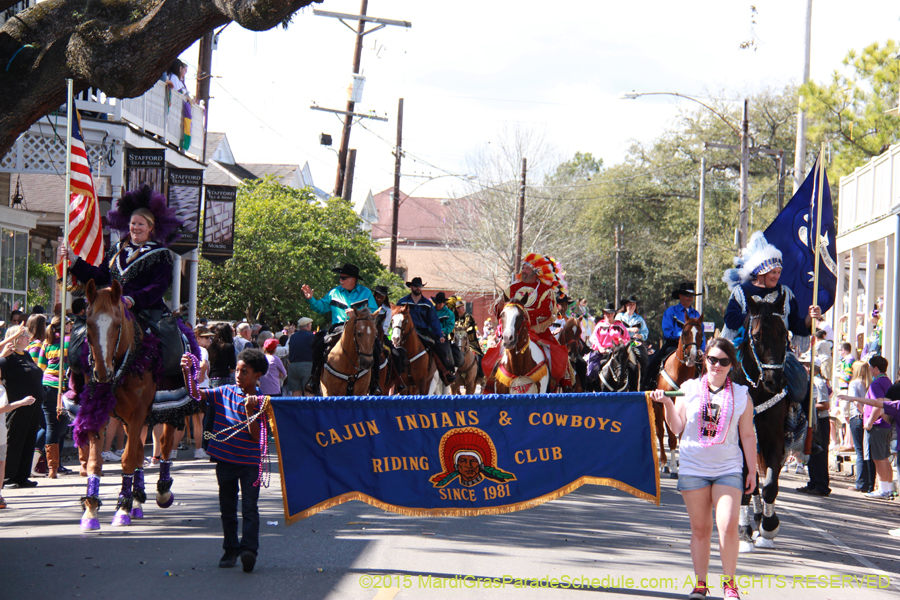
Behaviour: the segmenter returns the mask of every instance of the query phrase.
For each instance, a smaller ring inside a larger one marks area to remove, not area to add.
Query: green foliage
[[[26,301],[26,306],[30,308],[36,305],[43,305],[48,311],[53,308],[49,306],[51,299],[51,281],[55,281],[56,276],[54,265],[50,264],[44,264],[31,260],[28,264],[28,289]]]
[[[380,262],[374,242],[360,226],[361,221],[348,201],[336,197],[321,205],[309,189],[298,190],[281,185],[269,178],[244,183],[239,190],[236,213],[234,257],[221,266],[201,261],[198,289],[199,313],[207,317],[285,323],[306,315],[323,325],[328,319],[312,312],[300,289],[305,283],[315,290],[316,297],[320,297],[338,283],[330,269],[348,262],[358,265],[365,285],[371,288],[378,284],[388,285],[392,290],[392,297],[405,288],[399,278],[388,273]]]
[[[595,159],[591,153],[583,153],[577,150],[572,159],[559,165],[553,175],[548,178],[548,183],[571,183],[588,180],[600,173],[603,167],[603,158]]]
[[[800,89],[803,107],[809,118],[808,135],[816,148],[823,140],[831,149],[829,170],[832,182],[836,182],[871,158],[883,153],[896,139],[898,118],[884,113],[897,106],[900,68],[897,58],[900,44],[891,39],[884,44],[874,43],[859,52],[851,50],[843,60],[844,72],[835,70],[830,83],[822,84],[810,81]]]

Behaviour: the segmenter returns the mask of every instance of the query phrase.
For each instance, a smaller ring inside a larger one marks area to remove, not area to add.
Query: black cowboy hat
[[[421,278],[420,277],[416,277],[409,281],[404,284],[409,288],[414,287],[425,287],[426,284],[423,283]]]
[[[562,292],[559,292],[557,296],[557,303],[563,302],[571,304],[572,303],[572,299]]]
[[[629,303],[633,303],[637,304],[638,303],[638,299],[636,295],[630,295],[620,300],[620,306],[624,306]]]
[[[376,285],[373,290],[373,294],[380,295],[387,297],[389,296],[389,291],[386,285]]]
[[[672,299],[678,299],[680,295],[698,296],[703,294],[701,293],[696,293],[694,283],[690,282],[682,282],[676,289],[672,291]]]
[[[336,267],[331,269],[333,273],[341,275],[346,275],[357,279],[361,281],[363,280],[359,273],[359,269],[356,265],[349,263],[344,263],[343,267]]]
[[[605,313],[616,313],[617,309],[614,302],[610,301],[608,302],[607,302],[603,309],[604,314]]]
[[[432,299],[433,304],[446,304],[447,300],[445,293],[443,291],[439,291]]]

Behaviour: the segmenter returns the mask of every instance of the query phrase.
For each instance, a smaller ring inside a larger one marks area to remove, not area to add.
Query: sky
[[[737,101],[749,92],[799,82],[802,77],[806,0],[696,1],[606,1],[465,0],[450,3],[420,0],[369,0],[367,15],[412,22],[412,28],[389,26],[365,36],[360,69],[366,80],[363,99],[355,111],[387,116],[388,123],[365,119],[352,128],[350,147],[358,150],[353,192],[354,201],[392,186],[398,98],[404,97],[402,191],[417,196],[449,197],[467,174],[466,156],[497,139],[504,128],[518,127],[542,133],[563,158],[587,151],[612,166],[621,160],[631,140],[650,141],[661,133],[690,101],[663,95],[623,101],[622,92],[671,92],[702,97],[712,94]],[[338,20],[314,15],[310,7],[298,13],[289,28],[255,33],[230,23],[222,33],[213,57],[209,131],[225,132],[238,162],[309,163],[316,186],[333,191],[341,129],[340,117],[310,109],[310,104],[345,110],[355,35]],[[849,50],[900,37],[900,5],[880,0],[813,0],[810,78],[827,82]],[[358,15],[360,0],[326,0],[313,8]],[[197,43],[181,56],[189,64],[188,85],[193,91],[198,52]],[[319,145],[320,132],[333,136],[332,149]],[[755,50],[740,50],[740,43],[755,39]]]

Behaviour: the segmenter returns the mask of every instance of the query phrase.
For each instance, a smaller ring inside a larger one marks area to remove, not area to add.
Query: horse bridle
[[[113,360],[114,372],[108,382],[115,386],[121,378],[128,361],[131,352],[131,348],[127,349],[118,369],[115,369],[115,360],[121,341],[123,328],[128,319],[124,317],[119,326],[119,332],[117,338],[116,344],[113,350]],[[95,363],[93,353],[88,351],[88,359],[92,377],[95,375]]]
[[[755,383],[746,371],[743,360],[741,362],[742,370],[748,382],[754,388],[758,388],[762,383],[765,370],[783,370],[786,360],[787,352],[785,352],[785,356],[780,363],[763,363],[759,358],[757,353],[752,330],[747,333],[748,344],[759,371],[759,375]],[[759,315],[750,315],[750,321],[751,325],[755,320],[760,318]],[[784,316],[773,312],[774,316],[784,317]]]
[[[520,335],[523,329],[524,329],[528,326],[530,319],[528,312],[521,305],[513,303],[509,303],[503,308],[514,307],[524,315],[524,318],[519,325],[515,328],[516,339],[520,339]],[[526,342],[521,349],[515,348],[517,353],[524,354],[530,345]],[[528,338],[526,335],[526,341]]]

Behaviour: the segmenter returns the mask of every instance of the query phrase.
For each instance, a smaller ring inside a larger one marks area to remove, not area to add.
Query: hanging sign
[[[202,184],[204,171],[193,169],[179,169],[169,168],[168,173],[168,187],[167,196],[168,206],[176,210],[176,215],[184,223],[179,229],[180,238],[170,248],[177,254],[184,254],[197,248],[199,241]]]
[[[234,232],[234,224],[236,205],[237,188],[232,186],[205,185],[204,226],[202,249],[202,256],[215,264],[221,264],[233,257]]]
[[[149,185],[152,189],[161,193],[164,191],[165,175],[165,150],[159,149],[125,148],[126,183],[125,190],[128,191],[140,189],[144,184]]]

